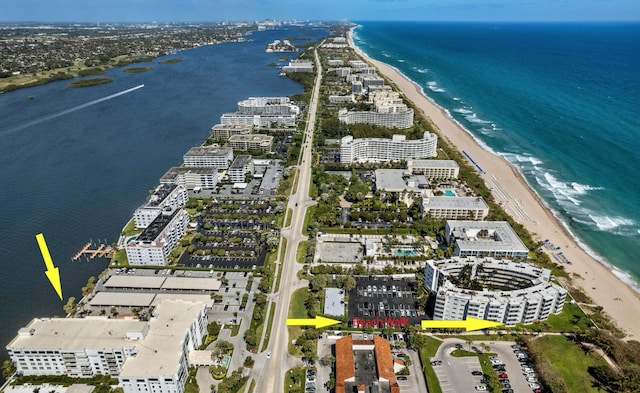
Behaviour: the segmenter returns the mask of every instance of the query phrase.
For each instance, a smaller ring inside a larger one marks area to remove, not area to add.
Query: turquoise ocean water
[[[486,148],[508,159],[522,172],[529,183],[586,249],[600,260],[617,268],[616,274],[627,282],[634,284],[640,279],[640,180],[637,173],[640,165],[640,23],[435,23],[413,22],[361,22],[354,32],[354,43],[368,55],[395,67],[421,87],[425,94],[443,108]]]

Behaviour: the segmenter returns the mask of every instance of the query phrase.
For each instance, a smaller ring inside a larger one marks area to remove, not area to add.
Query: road
[[[319,90],[321,82],[322,69],[316,49],[314,52],[317,74],[309,108],[301,157],[298,164],[297,187],[293,188],[289,200],[288,206],[292,211],[291,227],[282,229],[282,236],[287,239],[287,246],[284,259],[279,266],[282,272],[279,290],[270,296],[274,301],[276,307],[270,343],[267,350],[271,352],[271,359],[266,359],[258,378],[257,377],[255,392],[280,393],[284,391],[284,374],[290,367],[290,358],[288,352],[288,331],[286,325],[290,300],[293,291],[301,286],[301,282],[297,277],[297,272],[300,268],[296,261],[296,254],[299,242],[307,238],[302,233],[306,209],[312,202],[309,196],[309,186],[311,178],[312,140],[318,101]],[[265,314],[269,316],[269,311]]]

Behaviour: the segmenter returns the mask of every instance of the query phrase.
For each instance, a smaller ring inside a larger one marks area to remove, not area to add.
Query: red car
[[[498,375],[498,378],[501,379],[508,379],[508,374],[506,373],[502,373]]]

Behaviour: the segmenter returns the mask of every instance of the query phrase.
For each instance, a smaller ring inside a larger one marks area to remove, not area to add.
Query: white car
[[[269,359],[271,358],[271,353],[269,350],[266,355],[266,358]]]
[[[487,386],[485,385],[477,385],[476,387],[475,385],[475,390],[478,391],[487,391]]]
[[[534,389],[536,389],[540,388],[540,385],[537,383],[530,383],[528,384],[529,388]]]

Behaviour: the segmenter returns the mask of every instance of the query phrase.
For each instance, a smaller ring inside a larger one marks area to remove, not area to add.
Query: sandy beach
[[[427,98],[421,91],[418,86],[391,66],[368,57],[355,46],[349,34],[349,43],[360,55],[374,65],[380,73],[397,85],[407,99],[413,102],[417,108],[430,118],[439,130],[439,135],[461,151],[465,151],[485,172],[481,175],[497,200],[514,219],[524,225],[533,235],[535,240],[548,240],[558,249],[544,248],[552,260],[563,258],[572,262],[571,265],[563,263],[567,272],[580,276],[573,279],[573,285],[581,288],[610,316],[614,319],[618,327],[627,333],[626,339],[640,339],[640,328],[637,323],[637,319],[640,314],[640,295],[615,275],[609,268],[585,252],[552,213],[543,203],[517,170],[506,160],[486,150],[466,131],[457,123],[447,116],[446,112]]]

